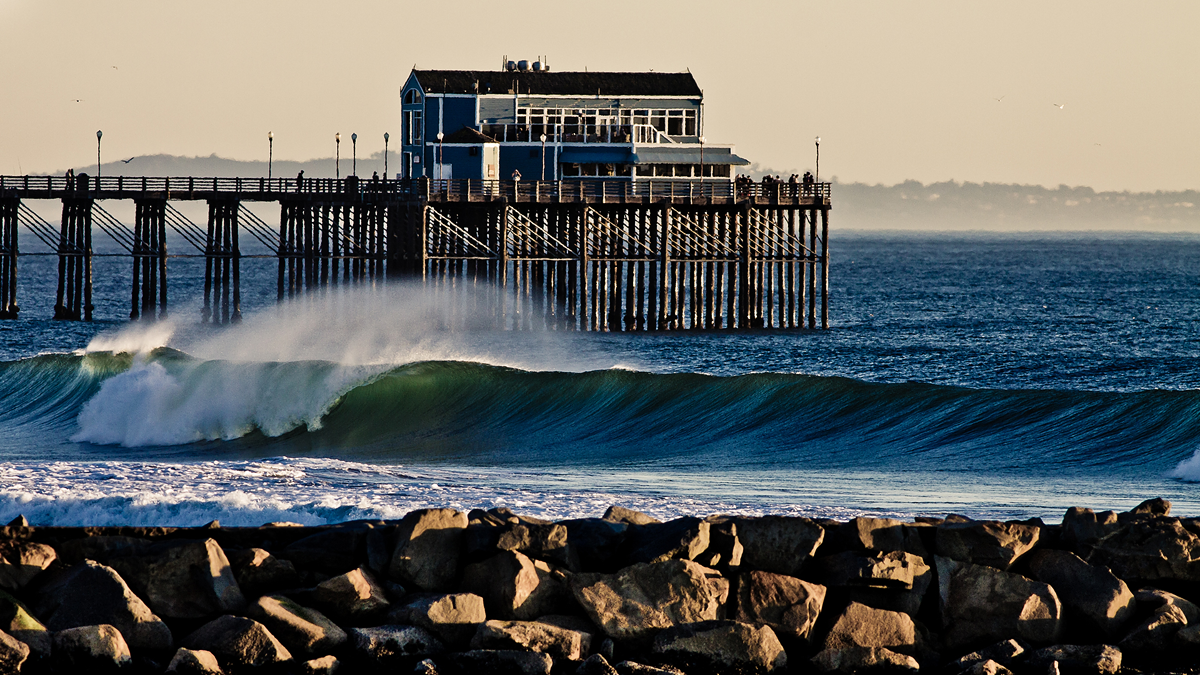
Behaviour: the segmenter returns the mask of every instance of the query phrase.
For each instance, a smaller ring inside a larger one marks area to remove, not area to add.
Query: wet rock
[[[0,673],[19,673],[23,665],[30,655],[31,651],[29,646],[0,629]]]
[[[576,599],[592,620],[614,639],[648,642],[658,630],[680,624],[722,618],[722,607],[729,593],[729,583],[714,571],[690,561],[671,560],[658,563],[633,565],[614,574],[578,574],[571,580],[571,588]]]
[[[1041,649],[1030,654],[1026,663],[1027,668],[1035,672],[1047,672],[1056,665],[1061,675],[1114,675],[1121,669],[1122,659],[1122,652],[1114,646],[1102,645],[1058,645]]]
[[[300,578],[292,561],[275,556],[262,548],[250,548],[228,552],[228,558],[238,585],[246,596],[253,597],[282,589],[294,587],[299,583]]]
[[[734,617],[739,622],[768,625],[779,635],[790,635],[802,640],[809,640],[823,605],[826,594],[825,587],[788,576],[759,571],[748,571],[740,576],[737,584]]]
[[[852,647],[875,648],[886,648],[896,652],[909,653],[913,651],[916,645],[916,631],[914,622],[907,614],[885,610],[876,609],[852,601],[838,618],[826,638],[824,646],[826,650],[842,650]]]
[[[1174,594],[1153,589],[1142,589],[1135,596],[1138,605],[1150,609],[1151,615],[1145,620],[1133,628],[1118,644],[1120,650],[1157,657],[1171,646],[1176,636],[1182,629],[1190,624],[1200,623],[1200,607]]]
[[[710,523],[702,519],[693,517],[683,517],[668,522],[632,526],[627,534],[627,543],[630,548],[628,563],[653,563],[673,559],[693,560],[700,554],[709,548],[710,536]]]
[[[450,509],[427,509],[411,512],[403,518],[397,530],[397,542],[392,554],[389,570],[389,578],[428,591],[449,590],[458,577],[459,563],[463,548],[463,538],[467,522],[466,514]]]
[[[579,665],[574,674],[575,675],[619,675],[617,671],[602,654],[592,654]]]
[[[133,662],[130,650],[120,631],[112,625],[102,624],[101,625],[81,626],[60,631],[54,634],[52,651],[56,667],[81,672],[109,673],[127,667]]]
[[[660,632],[654,639],[653,651],[686,670],[694,667],[712,672],[735,674],[755,674],[779,672],[787,667],[787,655],[771,628],[732,621],[706,621],[676,626]]]
[[[180,647],[173,656],[167,667],[166,672],[181,675],[223,675],[223,672],[216,658],[211,652],[204,650],[193,650]]]
[[[0,540],[0,588],[15,591],[23,589],[30,581],[53,563],[57,557],[55,550],[50,546],[26,540],[13,540]]]
[[[648,525],[662,522],[644,513],[614,505],[609,507],[602,517],[602,519],[607,521],[629,525]]]
[[[111,568],[89,560],[57,573],[52,573],[33,606],[34,614],[42,619],[49,630],[58,631],[78,627],[112,624],[134,649],[165,650],[171,648],[173,639],[169,628],[129,587],[117,572]]]
[[[394,670],[411,658],[441,654],[445,651],[445,647],[432,633],[420,627],[403,625],[384,625],[370,628],[352,628],[348,630],[352,652],[358,661],[376,668]]]
[[[332,655],[328,655],[307,661],[300,664],[299,671],[301,675],[333,675],[340,670],[341,664],[340,660]]]
[[[412,598],[404,604],[393,608],[388,615],[388,623],[403,623],[419,626],[428,630],[437,636],[448,646],[465,646],[475,634],[477,629],[487,619],[483,597],[470,593],[459,594],[423,595]]]
[[[314,590],[312,594],[314,602],[336,620],[357,623],[368,623],[383,617],[387,612],[390,606],[383,588],[372,574],[364,568],[359,568],[320,583]]]
[[[1107,638],[1117,638],[1133,615],[1135,604],[1134,595],[1127,585],[1105,568],[1088,564],[1072,553],[1055,550],[1043,550],[1032,553],[1029,560],[1030,576],[1034,579],[1051,585],[1062,602],[1068,617],[1075,615],[1085,622],[1088,629],[1101,631]]]
[[[115,557],[111,559],[112,565],[156,614],[169,619],[196,619],[224,613],[239,612],[245,608],[246,602],[223,550],[215,540],[211,538],[203,541],[174,541],[156,545],[137,557]]]
[[[1115,575],[1129,583],[1148,584],[1180,582],[1200,583],[1200,537],[1186,528],[1178,519],[1161,517],[1130,522],[1095,545],[1087,562],[1109,567]]]
[[[449,666],[448,670],[464,674],[483,673],[490,675],[550,675],[554,660],[549,655],[533,652],[510,650],[474,650],[450,655],[443,659]]]
[[[819,671],[826,672],[857,673],[882,672],[918,672],[919,665],[915,658],[883,648],[848,647],[841,649],[825,649],[812,658],[811,662]]]
[[[247,609],[247,616],[263,624],[291,652],[296,655],[314,656],[331,653],[347,641],[347,634],[338,626],[318,610],[304,607],[283,596],[265,596],[260,598]]]
[[[224,615],[202,626],[181,641],[181,645],[190,649],[210,651],[228,669],[272,667],[293,661],[291,653],[264,625],[251,619],[229,615]]]
[[[470,643],[471,649],[486,650],[524,650],[547,654],[554,658],[575,661],[581,660],[589,650],[592,637],[589,633],[568,629],[542,622],[504,621],[490,620],[480,625]]]
[[[536,561],[518,552],[502,552],[490,558],[467,566],[460,585],[463,590],[483,597],[488,616],[501,619],[531,620],[543,615],[571,611],[573,605],[566,575],[542,561]]]
[[[1053,588],[1046,584],[988,566],[967,564],[938,556],[936,560],[942,614],[946,629],[942,637],[947,645],[953,649],[994,642],[1014,637],[1037,644],[1052,644],[1061,632],[1062,606]]]
[[[936,528],[937,549],[940,556],[963,562],[1008,570],[1016,560],[1034,547],[1040,538],[1041,527],[1024,523],[988,521],[945,522]]]

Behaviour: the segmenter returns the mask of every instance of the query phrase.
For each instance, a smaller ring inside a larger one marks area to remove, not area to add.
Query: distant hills
[[[1097,192],[1087,187],[1060,186],[1053,188],[1031,185],[959,182],[954,181],[925,184],[912,180],[890,186],[839,182],[834,178],[831,226],[840,229],[971,230],[1015,231],[1032,230],[1108,230],[1200,232],[1200,191],[1154,192]],[[103,175],[202,176],[267,176],[267,162],[232,160],[213,155],[206,157],[184,157],[168,155],[152,155],[103,164]],[[334,177],[335,165],[333,157],[301,161],[274,160],[271,173],[276,176],[294,176],[302,169],[307,177]],[[358,158],[358,175],[365,176],[384,171],[382,153]],[[341,158],[341,175],[351,173],[351,159]],[[400,168],[395,152],[389,157],[390,173]],[[751,175],[758,177],[766,173],[784,173],[751,167]],[[75,167],[77,173],[94,171],[94,167]]]

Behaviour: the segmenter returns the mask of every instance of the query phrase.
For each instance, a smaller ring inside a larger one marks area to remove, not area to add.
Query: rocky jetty
[[[421,673],[427,675],[612,675],[920,672],[981,675],[1146,672],[1196,668],[1200,655],[1200,519],[1170,517],[1170,503],[1153,499],[1124,514],[1071,508],[1060,523],[978,521],[959,516],[903,521],[861,517],[846,522],[789,517],[718,516],[661,521],[615,506],[602,517],[551,522],[499,509],[466,513],[447,509],[417,510],[399,521],[363,521],[314,528],[279,522],[256,528],[31,527],[21,518],[0,530],[0,674],[13,673]]]

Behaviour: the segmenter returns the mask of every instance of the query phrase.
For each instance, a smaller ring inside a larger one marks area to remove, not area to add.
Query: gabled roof
[[[619,72],[498,71],[432,70],[414,70],[413,73],[426,93],[473,94],[497,94],[518,93],[522,95],[678,96],[701,97],[702,93],[691,73]]]
[[[462,128],[443,137],[443,143],[479,144],[486,143],[497,143],[496,139],[486,135],[472,128],[464,126]]]

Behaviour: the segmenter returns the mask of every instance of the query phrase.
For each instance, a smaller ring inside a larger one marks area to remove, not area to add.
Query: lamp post
[[[102,131],[100,130],[96,131],[97,144],[97,189],[99,186],[99,179],[101,175],[101,145]]]
[[[268,181],[272,178],[273,147],[273,131],[268,131],[269,150],[268,173]]]
[[[340,132],[335,133],[335,178],[340,179]]]
[[[439,180],[443,177],[442,150],[442,146],[444,135],[443,133],[439,131],[436,136],[438,143],[437,172],[437,177]]]
[[[705,175],[704,166],[704,152],[705,136],[699,136],[698,139],[700,146],[700,176],[702,184]]]
[[[543,133],[540,135],[541,147],[541,180],[545,182],[545,153],[547,136]]]
[[[357,176],[356,163],[356,148],[357,134],[353,132],[351,136],[352,142],[352,175]]]
[[[818,135],[815,139],[816,149],[816,167],[814,179],[814,183],[819,183],[819,156],[820,138]]]
[[[388,144],[390,136],[386,131],[384,134],[385,147],[385,151],[384,160],[385,162],[383,179],[387,181],[388,169]]]

